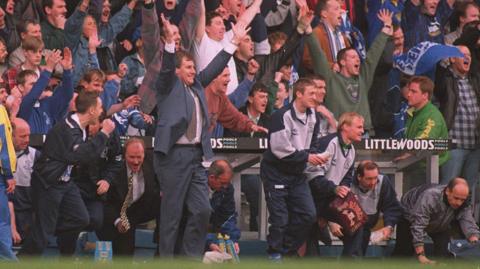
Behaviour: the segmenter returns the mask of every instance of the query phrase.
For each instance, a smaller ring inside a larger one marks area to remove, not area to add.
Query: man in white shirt
[[[206,13],[204,4],[202,3],[200,19],[196,30],[196,34],[193,48],[193,52],[198,73],[204,69],[214,58],[218,53],[228,46],[231,42],[234,35],[234,26],[231,30],[227,31],[226,30],[223,18],[221,14],[214,11]],[[256,0],[238,19],[236,24],[248,25],[259,10],[261,1]],[[238,81],[236,67],[234,59],[232,57],[227,64],[230,71],[230,81],[227,90],[227,95],[234,91],[238,85]]]

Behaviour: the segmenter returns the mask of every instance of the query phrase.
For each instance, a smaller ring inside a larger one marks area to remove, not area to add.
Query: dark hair
[[[106,79],[106,75],[105,74],[102,70],[98,69],[89,69],[84,75],[82,79],[84,81],[88,83],[90,83],[94,80],[99,79],[104,83]]]
[[[315,8],[315,14],[319,16],[320,16],[320,12],[326,9],[328,1],[331,1],[329,0],[319,0],[317,3],[316,7]]]
[[[29,76],[33,76],[38,77],[37,73],[35,71],[31,70],[22,70],[21,72],[17,74],[16,79],[17,86],[18,85],[22,85],[26,82],[26,78]]]
[[[99,95],[97,93],[93,92],[81,91],[75,100],[76,111],[81,114],[83,114],[87,112],[90,107],[98,105],[97,104]]]
[[[366,170],[370,171],[373,170],[378,170],[378,165],[373,161],[369,160],[365,160],[365,161],[360,162],[358,166],[357,165],[356,173],[358,176],[363,177]]]
[[[206,14],[206,19],[205,24],[206,26],[210,26],[212,22],[213,19],[217,17],[218,17],[222,18],[221,14],[215,11],[211,11]]]
[[[249,93],[249,96],[252,97],[254,96],[256,92],[263,92],[268,93],[268,89],[267,89],[266,85],[261,82],[256,82],[252,87]]]
[[[46,7],[51,8],[53,7],[54,1],[55,0],[42,0],[42,10],[46,16],[48,14],[45,11]]]
[[[450,23],[451,31],[453,31],[457,29],[460,25],[460,18],[466,16],[466,12],[469,7],[472,6],[480,10],[480,7],[474,2],[466,1],[468,2],[460,2],[456,1],[454,5],[454,11],[450,19]]]
[[[288,37],[285,33],[280,31],[276,31],[268,35],[268,41],[271,47],[272,46],[273,48],[273,45],[281,41],[285,41],[289,38]]]
[[[347,47],[349,48],[344,48],[340,50],[337,54],[337,61],[339,64],[340,60],[344,60],[345,58],[346,53],[351,50],[354,50],[355,52],[355,49],[351,47]]]
[[[221,159],[220,160],[216,160],[212,162],[208,170],[208,174],[217,177],[229,171],[233,172],[233,169],[231,165],[227,160]]]
[[[293,86],[293,94],[294,98],[296,98],[297,92],[304,93],[306,87],[310,86],[314,87],[315,86],[312,80],[305,78],[300,78]]]
[[[20,33],[26,33],[27,31],[28,26],[31,24],[35,25],[39,25],[39,22],[35,21],[36,20],[32,20],[26,19],[28,20],[20,20],[20,21],[17,25],[17,31]]]
[[[184,59],[188,60],[189,61],[193,61],[194,63],[194,57],[188,52],[182,50],[175,52],[175,64],[176,68],[180,68],[181,65]]]

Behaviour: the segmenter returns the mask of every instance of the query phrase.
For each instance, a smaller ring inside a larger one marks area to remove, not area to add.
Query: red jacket
[[[224,128],[233,130],[239,132],[251,132],[254,124],[247,116],[238,111],[236,107],[233,105],[225,94],[221,95],[215,94],[209,85],[205,90],[205,94],[207,102],[210,124],[209,128],[209,132],[213,131],[217,123],[217,121],[222,124]]]

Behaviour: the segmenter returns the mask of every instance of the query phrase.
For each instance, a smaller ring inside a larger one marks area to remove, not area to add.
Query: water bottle
[[[228,235],[225,235],[225,242],[227,250],[227,253],[231,255],[233,260],[235,263],[239,262],[239,257],[236,251],[235,252],[235,247],[233,242]]]

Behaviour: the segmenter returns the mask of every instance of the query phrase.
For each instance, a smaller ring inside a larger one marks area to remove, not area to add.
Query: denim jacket
[[[120,91],[120,95],[124,97],[128,96],[137,92],[142,80],[145,75],[145,68],[144,64],[140,61],[138,53],[125,57],[122,61],[122,63],[126,64],[128,68],[128,71],[125,77],[122,79]],[[139,80],[140,77],[140,82]]]
[[[73,84],[76,86],[84,73],[93,68],[99,68],[94,63],[93,58],[88,49],[88,39],[83,36],[83,28],[82,26],[87,13],[76,9],[65,25],[65,45],[72,50],[74,67],[73,78]],[[126,5],[107,22],[99,24],[98,29],[99,37],[102,41],[100,47],[106,47],[113,41],[117,34],[121,32],[129,22],[132,12]]]

